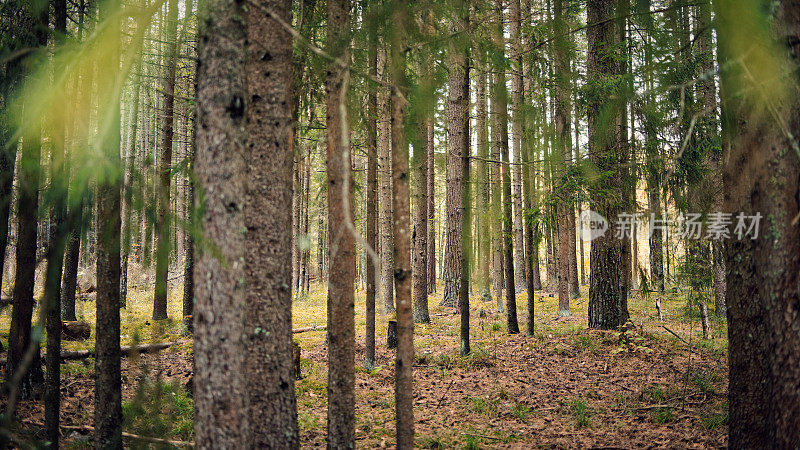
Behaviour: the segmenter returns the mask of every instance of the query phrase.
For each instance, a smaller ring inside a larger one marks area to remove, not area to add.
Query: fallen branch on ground
[[[120,348],[122,356],[129,356],[134,353],[146,353],[155,352],[169,347],[178,344],[178,342],[166,342],[164,343],[158,343],[130,346],[122,346]],[[95,351],[93,348],[88,350],[70,351],[61,351],[61,360],[77,360],[86,358],[94,355]],[[42,360],[47,359],[44,356]]]
[[[306,332],[310,331],[325,330],[327,326],[318,326],[314,325],[316,326],[301,328],[291,330],[293,334]]]
[[[662,329],[663,328],[685,343],[688,345],[690,345],[688,341],[687,341],[676,333],[664,325],[661,325]]]

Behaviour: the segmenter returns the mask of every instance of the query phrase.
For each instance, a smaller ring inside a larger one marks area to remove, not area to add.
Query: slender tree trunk
[[[392,167],[391,129],[390,107],[391,103],[390,90],[386,87],[381,86],[377,95],[379,130],[379,176],[380,202],[379,223],[381,239],[381,278],[384,301],[383,306],[383,313],[387,315],[394,312],[394,289],[392,267],[393,244],[392,227],[393,222],[391,197]],[[379,46],[378,53],[378,72],[385,77],[387,68],[386,53],[384,46]]]
[[[428,281],[427,285],[429,294],[436,292],[436,239],[435,216],[435,191],[434,187],[435,175],[434,127],[435,116],[431,112],[431,118],[426,123],[427,161],[428,168],[427,173],[428,228],[429,232],[427,243],[427,252],[426,261],[428,269]],[[436,103],[434,99],[433,103]]]
[[[142,56],[139,56],[133,82],[132,109],[130,121],[131,127],[125,148],[125,157],[123,164],[125,163],[122,198],[122,242],[120,296],[121,307],[126,308],[128,286],[128,270],[131,245],[130,230],[132,193],[131,188],[132,174],[136,151],[136,141],[139,119],[139,105],[142,69]]]
[[[519,333],[517,318],[514,267],[513,238],[513,227],[511,187],[511,167],[509,163],[508,126],[508,94],[506,88],[506,80],[505,67],[495,67],[493,104],[497,102],[497,125],[499,125],[498,143],[502,165],[502,231],[504,276],[506,292],[507,324],[507,330],[509,334]],[[497,19],[495,26],[493,39],[497,48],[498,55],[504,53],[503,23],[502,19],[503,0],[495,0],[495,11]]]
[[[492,301],[490,286],[490,271],[492,235],[490,225],[490,215],[488,210],[489,198],[489,179],[487,161],[490,155],[488,131],[487,58],[484,52],[480,52],[474,59],[477,66],[476,75],[476,124],[477,146],[478,153],[476,178],[477,182],[477,190],[476,195],[478,227],[477,237],[478,241],[478,273],[477,282],[483,301]]]
[[[378,111],[377,102],[377,86],[369,85],[369,114],[367,122],[367,173],[366,234],[367,244],[375,254],[379,253],[377,232],[378,196],[378,184],[377,115]],[[366,266],[366,322],[365,359],[365,368],[371,372],[375,366],[375,345],[376,321],[375,312],[378,277],[377,273],[380,269],[380,262],[368,255]],[[370,75],[377,78],[377,50],[378,42],[377,31],[369,35],[368,51]],[[415,264],[415,268],[419,267]]]
[[[571,316],[570,307],[571,253],[573,257],[575,249],[574,238],[570,244],[574,226],[571,211],[572,194],[568,185],[568,171],[571,164],[570,134],[569,105],[569,59],[566,39],[563,34],[567,29],[563,9],[562,0],[554,0],[554,32],[556,36],[553,53],[554,59],[553,65],[556,72],[555,95],[555,140],[556,146],[554,153],[557,163],[559,179],[556,183],[560,192],[556,208],[558,217],[558,282],[559,316]]]
[[[209,0],[200,6],[204,18],[199,24],[197,84],[197,146],[196,175],[205,193],[202,223],[204,236],[219,250],[219,254],[199,252],[195,267],[194,362],[195,444],[199,448],[245,448],[251,446],[246,375],[245,315],[246,311],[245,266],[231,262],[244,260],[246,252],[244,228],[246,224],[244,212],[247,170],[245,101],[247,97],[245,10],[242,3],[219,0]]]
[[[159,181],[158,212],[156,225],[157,231],[155,284],[153,320],[162,320],[167,318],[167,305],[168,273],[171,249],[170,236],[170,189],[171,179],[172,149],[174,133],[174,101],[175,79],[177,60],[177,26],[178,4],[177,0],[169,0],[168,8],[166,36],[170,41],[167,45],[165,58],[166,66],[166,72],[163,84],[163,114],[161,126],[161,154],[159,172]]]
[[[427,187],[428,171],[427,152],[430,146],[427,140],[427,125],[431,119],[433,108],[431,108],[430,113],[426,113],[421,123],[417,124],[421,137],[414,146],[414,166],[415,171],[414,184],[415,195],[414,200],[414,225],[413,292],[413,314],[415,323],[430,323],[430,317],[428,305],[428,270],[427,266],[428,212]],[[430,67],[432,62],[428,60],[426,66]],[[428,71],[426,77],[429,81],[431,77]]]
[[[702,3],[696,6],[695,23],[695,33],[699,63],[700,77],[697,87],[705,113],[698,128],[705,135],[703,140],[716,144],[718,133],[719,122],[717,118],[717,92],[714,77],[710,75],[714,70],[714,60],[711,23],[711,8],[710,3]],[[715,312],[718,317],[726,317],[726,306],[725,302],[726,290],[724,251],[725,241],[721,239],[711,241],[712,276],[714,288],[714,294]],[[720,156],[715,149],[705,156],[708,170],[704,178],[704,188],[711,196],[711,211],[716,212],[722,211],[724,199]]]
[[[398,342],[395,363],[395,392],[397,449],[412,449],[414,444],[413,388],[412,367],[414,360],[414,345],[413,341],[414,321],[412,309],[411,227],[409,193],[409,152],[404,130],[406,109],[407,80],[406,76],[405,35],[411,19],[408,9],[408,4],[403,0],[393,1],[392,21],[393,25],[389,32],[390,44],[390,78],[393,84],[391,104],[392,160],[392,202],[394,218],[393,226],[394,246],[393,269],[397,300],[397,338]],[[427,296],[427,292],[423,283],[422,295]]]
[[[40,182],[40,162],[42,142],[41,129],[39,125],[32,125],[26,128],[21,149],[19,173],[17,183],[17,231],[16,270],[12,296],[12,306],[6,374],[7,381],[12,379],[21,367],[27,351],[32,342],[31,335],[31,325],[34,302],[33,298],[36,266],[38,225],[37,220],[38,201]],[[33,358],[17,389],[22,398],[28,398],[33,394],[34,388],[41,384],[43,380],[38,344],[34,342],[35,347]],[[31,47],[43,49],[47,44],[48,9],[46,8],[35,16],[31,10],[25,12],[36,26],[30,41]]]
[[[122,448],[121,370],[120,349],[120,285],[121,267],[120,262],[121,204],[121,176],[115,175],[98,182],[97,197],[97,302],[96,323],[95,440],[94,445],[96,449]],[[101,100],[104,122],[98,129],[107,131],[100,135],[100,147],[104,150],[108,168],[120,167],[120,117],[119,113],[120,93],[115,86],[121,74],[116,70],[112,70],[112,76],[102,81],[98,91],[108,93],[108,97]],[[101,4],[100,15],[102,19],[107,20],[112,28],[112,42],[106,43],[109,47],[108,60],[119,61],[121,48],[121,22],[115,15],[120,4],[117,0]]]
[[[330,271],[328,295],[328,336],[329,340],[328,401],[328,448],[355,448],[354,337],[354,286],[355,248],[353,230],[348,228],[348,222],[352,222],[352,206],[351,157],[347,133],[348,122],[346,105],[348,72],[334,63],[329,63],[326,80],[327,134],[327,182],[330,253]],[[327,0],[327,39],[328,53],[349,61],[350,30],[350,0]]]
[[[50,189],[53,201],[50,212],[50,224],[48,240],[47,265],[42,303],[46,311],[47,352],[46,363],[46,383],[44,399],[45,407],[45,428],[47,439],[55,449],[59,447],[60,429],[59,425],[61,400],[60,389],[60,364],[61,340],[60,293],[63,258],[68,235],[67,210],[67,198],[69,182],[69,171],[66,158],[66,123],[61,123],[53,128],[50,164]],[[55,31],[58,35],[57,42],[62,44],[66,37],[67,17],[67,0],[58,0],[53,3]]]
[[[513,116],[512,127],[514,162],[512,173],[513,230],[514,258],[516,267],[515,276],[515,290],[527,289],[524,245],[522,200],[523,188],[522,158],[524,134],[524,94],[522,56],[522,44],[520,0],[508,0],[508,9],[509,31],[511,40],[510,61],[512,110]]]

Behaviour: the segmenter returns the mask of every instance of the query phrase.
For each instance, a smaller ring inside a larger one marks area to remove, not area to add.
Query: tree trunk
[[[166,33],[168,41],[165,58],[166,70],[165,77],[163,81],[163,114],[161,126],[161,154],[159,171],[158,210],[156,225],[157,242],[156,247],[156,261],[153,320],[162,320],[167,318],[167,306],[168,274],[171,250],[170,235],[170,194],[172,154],[172,149],[174,133],[174,101],[175,79],[177,60],[177,27],[178,5],[177,0],[169,0],[168,8]]]
[[[247,94],[246,63],[246,13],[242,3],[214,0],[208,0],[204,6],[205,19],[199,22],[197,82],[197,148],[196,171],[198,182],[205,192],[202,227],[209,243],[219,249],[219,255],[200,251],[195,267],[194,358],[195,445],[199,448],[250,448],[248,400],[245,366],[246,347],[244,322],[246,309],[245,266],[229,262],[243,261],[246,255],[244,230],[246,225],[244,212],[247,166],[246,152],[245,103]]]
[[[604,216],[610,224],[616,223],[617,215],[624,209],[622,180],[624,172],[620,155],[616,153],[619,140],[615,127],[607,127],[607,123],[614,123],[613,117],[621,113],[621,106],[616,102],[609,102],[602,90],[602,86],[615,78],[618,70],[612,50],[618,41],[616,22],[610,19],[614,17],[616,0],[603,0],[587,3],[587,21],[598,25],[587,29],[588,50],[587,69],[587,82],[592,96],[587,109],[590,160],[597,168],[599,173],[607,173],[590,186],[591,209]],[[613,233],[607,232],[591,241],[590,260],[590,282],[588,311],[590,328],[613,329],[623,324],[626,317],[626,292],[623,286],[625,266],[623,261],[622,240],[616,238]]]
[[[354,338],[354,314],[355,248],[352,224],[352,206],[351,158],[347,131],[349,122],[346,107],[348,72],[332,62],[328,65],[326,81],[327,135],[327,175],[328,213],[330,249],[330,271],[328,297],[329,368],[328,373],[328,448],[355,448]],[[327,0],[327,41],[328,53],[349,61],[350,29],[350,0]]]
[[[378,111],[377,102],[377,87],[372,85],[369,88],[369,118],[367,122],[367,173],[366,234],[367,244],[375,254],[379,253],[377,230],[378,198],[378,184],[377,115]],[[365,302],[366,316],[365,369],[371,371],[375,368],[376,321],[375,310],[377,285],[378,281],[377,274],[380,270],[380,261],[375,259],[368,255],[366,265],[366,297]],[[369,35],[368,51],[370,75],[377,77],[377,51],[378,41],[377,32]]]
[[[40,181],[40,162],[42,142],[41,129],[40,125],[31,125],[25,129],[21,151],[19,172],[17,182],[17,231],[16,270],[12,296],[13,302],[9,335],[9,346],[6,373],[7,381],[15,377],[15,372],[20,369],[31,342],[31,324],[33,308],[33,298],[37,257],[37,216]],[[38,344],[34,343],[36,347],[33,354],[33,359],[17,387],[22,398],[28,398],[33,394],[33,390],[43,381]],[[36,26],[29,42],[32,47],[45,48],[47,43],[48,10],[46,8],[35,16],[31,10],[25,12]]]
[[[431,120],[426,122],[426,140],[428,147],[427,152],[427,163],[428,167],[427,172],[428,227],[429,233],[427,244],[427,252],[426,261],[428,269],[428,281],[427,285],[429,294],[436,292],[436,239],[435,216],[435,191],[434,187],[435,175],[434,127],[434,118],[432,113]]]
[[[469,89],[463,86],[468,83],[467,70],[467,50],[454,44],[449,47],[448,63],[451,69],[448,78],[448,118],[446,189],[446,245],[444,257],[444,292],[441,306],[457,307],[464,275],[463,266],[467,249],[463,247],[464,243],[463,234],[470,233],[469,225],[464,229],[464,205],[463,200],[465,183],[464,170],[464,158],[468,157],[469,147],[465,147],[465,133],[469,133],[465,126],[464,116],[468,114],[469,98],[463,93]],[[464,25],[462,17],[454,17],[449,24],[453,30],[461,30]]]
[[[392,176],[391,122],[390,113],[391,100],[389,88],[381,86],[377,94],[379,131],[379,191],[380,201],[379,222],[381,242],[381,281],[383,293],[383,313],[387,315],[394,312],[394,290],[392,270],[393,266],[392,257],[393,253],[392,218],[391,184]],[[382,45],[378,47],[378,72],[385,78],[387,69],[386,50]]]
[[[139,119],[139,110],[142,67],[142,57],[139,56],[133,81],[132,108],[130,120],[131,127],[125,147],[124,172],[122,199],[122,242],[120,296],[121,307],[126,308],[128,286],[128,269],[131,244],[130,232],[132,194],[131,189],[132,173],[135,160],[136,141]]]
[[[738,215],[762,217],[759,234],[743,235],[740,240],[734,231],[725,248],[730,351],[730,382],[728,399],[730,406],[729,445],[733,448],[793,448],[800,439],[800,390],[800,337],[797,333],[800,273],[800,230],[798,226],[800,187],[800,160],[795,139],[800,133],[800,95],[796,80],[796,65],[800,52],[800,2],[784,0],[775,4],[774,18],[767,19],[759,4],[745,2],[715,3],[720,50],[721,84],[724,130],[731,133],[730,150],[723,167],[724,211],[733,214],[734,227],[739,220]],[[766,86],[748,75],[754,71],[762,71],[769,66],[776,81]],[[771,30],[760,22],[753,25],[753,20],[772,21]],[[750,48],[762,48],[761,52],[753,53]]]
[[[510,62],[512,109],[513,116],[512,127],[514,162],[512,172],[513,232],[514,258],[516,267],[515,276],[515,290],[527,289],[524,244],[522,200],[523,183],[522,170],[522,158],[525,120],[523,107],[524,103],[523,69],[522,62],[523,57],[521,25],[520,0],[508,0],[508,10],[509,30],[511,41],[509,58]]]
[[[120,283],[121,183],[121,177],[110,177],[97,183],[97,289],[95,383],[95,441],[95,449],[122,448],[121,370],[120,351]],[[100,137],[100,148],[104,150],[107,167],[120,167],[120,117],[119,113],[120,95],[116,85],[121,74],[116,70],[112,70],[113,75],[100,82],[99,92],[107,92],[109,98],[102,98],[100,110],[106,113],[97,115],[104,118],[99,130],[107,130]],[[113,1],[101,4],[100,15],[112,28],[112,42],[107,43],[109,50],[108,56],[111,61],[119,61],[121,48],[121,22],[115,15],[120,4]]]
[[[247,194],[244,213],[247,232],[245,280],[247,285],[245,323],[247,352],[246,363],[252,445],[261,448],[298,447],[297,409],[294,382],[296,377],[292,363],[292,291],[286,288],[291,282],[291,213],[284,207],[292,201],[293,154],[289,142],[292,130],[292,37],[259,8],[249,8],[247,31],[249,47],[246,67],[249,105],[247,112],[247,135],[249,152]],[[261,4],[286,22],[290,21],[291,5],[290,0],[265,0]]]
[[[46,275],[42,305],[46,310],[47,353],[46,362],[46,384],[44,397],[45,411],[45,431],[48,440],[55,449],[59,447],[60,429],[59,424],[61,403],[60,386],[61,377],[60,368],[61,331],[60,290],[64,251],[69,233],[67,219],[67,198],[69,182],[69,170],[66,158],[66,122],[54,126],[51,138],[52,144],[50,163],[50,189],[53,201],[50,212],[50,224],[48,242]],[[67,28],[67,7],[66,0],[54,1],[54,28],[58,35],[57,42],[63,45]],[[54,72],[63,68],[57,65]]]
[[[477,66],[476,75],[476,128],[478,157],[476,165],[477,169],[476,179],[477,183],[477,190],[476,195],[478,231],[476,236],[478,240],[478,260],[477,283],[483,301],[492,301],[490,286],[490,271],[492,235],[490,225],[490,215],[488,210],[489,198],[488,160],[490,155],[488,131],[487,58],[485,52],[479,52],[474,59]]]
[[[571,208],[572,194],[568,183],[571,149],[570,143],[571,139],[569,113],[571,109],[569,105],[569,68],[568,43],[563,33],[567,30],[566,22],[563,9],[562,0],[554,0],[554,32],[557,36],[554,41],[553,58],[553,65],[556,72],[555,95],[555,143],[554,156],[556,160],[557,173],[553,174],[558,177],[554,185],[560,193],[556,207],[558,218],[558,282],[559,316],[570,316],[571,253],[574,258],[575,245],[570,243],[570,239],[574,231],[574,222],[571,217]]]
[[[433,146],[427,142],[427,132],[428,124],[432,119],[433,108],[423,116],[421,123],[417,124],[421,137],[414,146],[414,166],[415,171],[414,184],[414,225],[413,292],[413,317],[415,323],[430,323],[430,319],[428,303],[428,273],[427,264],[428,214],[427,185],[428,173],[427,150]],[[426,72],[426,81],[431,79],[430,72]],[[426,62],[426,67],[431,67],[432,60]]]
[[[392,162],[392,202],[394,218],[393,226],[394,246],[394,277],[397,301],[397,331],[398,345],[396,353],[395,367],[396,436],[398,449],[414,449],[413,386],[412,366],[414,361],[414,345],[413,341],[414,321],[412,309],[411,227],[409,193],[409,153],[404,131],[406,109],[407,81],[406,77],[405,34],[411,19],[408,3],[404,1],[394,2],[390,35],[390,79],[393,85],[391,102]],[[427,292],[423,284],[421,294],[427,297]],[[420,214],[425,215],[425,207]],[[420,179],[425,182],[426,177]]]
[[[495,67],[493,100],[493,104],[497,103],[497,125],[499,125],[498,143],[500,155],[502,159],[502,224],[503,262],[506,293],[507,330],[509,334],[519,333],[517,317],[514,269],[513,236],[514,237],[512,210],[511,183],[511,167],[509,163],[507,90],[505,68],[501,66]],[[502,55],[504,51],[502,0],[495,0],[495,11],[497,19],[495,26],[493,38],[498,54]]]

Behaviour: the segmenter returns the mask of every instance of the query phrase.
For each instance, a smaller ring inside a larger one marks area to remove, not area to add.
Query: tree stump
[[[398,343],[397,338],[397,322],[392,320],[391,319],[388,323],[387,346],[390,349],[395,349]]]
[[[62,339],[68,341],[80,341],[89,339],[91,332],[90,324],[79,321],[62,321],[61,331],[62,329]]]
[[[293,364],[295,372],[295,376],[297,380],[302,379],[301,372],[301,349],[298,343],[293,341]]]

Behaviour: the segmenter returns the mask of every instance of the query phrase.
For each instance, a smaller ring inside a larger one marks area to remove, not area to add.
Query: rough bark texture
[[[197,93],[197,149],[196,172],[204,203],[204,214],[200,220],[204,235],[219,252],[199,251],[195,267],[194,364],[195,443],[198,448],[250,448],[248,400],[245,372],[245,266],[245,233],[244,200],[247,169],[245,138],[245,103],[247,94],[245,65],[246,41],[245,11],[241,3],[231,0],[205,0],[200,9],[198,50]]]
[[[390,64],[390,78],[392,82],[392,112],[391,116],[393,171],[392,203],[394,216],[393,233],[395,239],[394,252],[394,277],[397,301],[396,302],[397,333],[398,345],[396,353],[395,367],[396,436],[398,449],[414,449],[413,387],[412,368],[414,360],[414,345],[413,341],[414,323],[412,313],[411,222],[410,218],[409,183],[409,152],[404,130],[405,113],[407,106],[405,96],[407,92],[400,92],[407,88],[405,46],[405,33],[411,19],[406,1],[394,2],[392,17],[393,26],[389,32],[391,45]],[[427,297],[427,291],[421,293]]]
[[[177,26],[178,4],[177,0],[170,0],[168,4],[168,12],[166,22],[166,33],[168,41],[165,57],[166,71],[163,82],[163,94],[161,130],[161,147],[160,166],[158,170],[158,206],[156,226],[157,243],[156,248],[156,262],[153,320],[162,320],[167,318],[167,281],[170,257],[170,195],[172,152],[174,132],[174,101],[175,79],[177,60]]]
[[[448,79],[447,163],[446,182],[446,244],[444,258],[444,291],[441,306],[456,307],[460,293],[463,273],[462,268],[464,261],[463,234],[472,231],[468,228],[464,229],[463,219],[464,213],[463,197],[465,180],[464,175],[464,158],[468,155],[469,147],[465,147],[464,135],[467,131],[463,117],[468,113],[469,97],[464,95],[465,89],[464,85],[468,84],[467,71],[467,57],[465,51],[454,42],[450,47],[448,64],[450,68]],[[451,23],[452,30],[461,30],[463,25],[461,18],[452,18]]]
[[[103,180],[98,182],[97,195],[97,265],[97,284],[95,380],[95,438],[94,445],[96,449],[122,448],[121,370],[120,351],[120,285],[121,267],[120,263],[121,203],[121,174],[112,172]],[[107,130],[100,138],[100,145],[105,154],[106,167],[120,168],[120,116],[119,112],[120,94],[115,88],[116,79],[120,74],[116,73],[111,77],[107,77],[98,90],[107,93],[106,97],[100,99],[106,122],[98,129]],[[120,21],[113,19],[120,5],[116,0],[102,4],[100,14],[116,32],[110,34],[115,37],[121,34]],[[108,43],[110,51],[107,56],[112,61],[119,61],[121,42],[117,37]]]
[[[389,88],[381,86],[377,95],[379,130],[379,200],[380,204],[379,219],[379,228],[381,244],[381,281],[383,297],[383,314],[390,314],[394,312],[394,301],[393,268],[392,203],[391,199],[392,175],[391,121],[390,114],[391,97]],[[386,76],[386,52],[384,46],[379,46],[378,53],[378,71],[382,76]]]
[[[292,80],[292,36],[257,8],[249,8],[247,30],[249,48],[246,66],[248,98],[247,121],[247,142],[249,157],[247,168],[247,194],[244,212],[246,230],[245,282],[247,286],[245,324],[247,354],[246,363],[246,378],[253,446],[259,448],[297,448],[299,444],[296,399],[294,386],[295,376],[292,364],[291,261],[291,213],[285,206],[292,201],[292,150],[289,144],[292,127],[291,90]],[[261,4],[286,22],[290,22],[291,4],[290,0],[264,0]]]
[[[328,218],[330,246],[330,270],[328,294],[328,349],[329,359],[328,382],[328,448],[355,448],[355,436],[354,347],[355,343],[354,316],[355,247],[353,235],[346,222],[352,220],[351,197],[352,193],[350,148],[344,145],[343,138],[349,142],[343,134],[347,132],[346,89],[346,71],[334,63],[329,63],[326,80],[327,170]],[[328,0],[327,5],[327,40],[328,52],[347,61],[349,57],[350,31],[350,0]]]
[[[621,156],[615,152],[618,142],[617,129],[603,125],[610,120],[601,118],[619,114],[620,108],[618,104],[608,99],[601,87],[615,76],[617,70],[612,49],[617,41],[616,22],[608,19],[614,17],[614,0],[603,0],[587,4],[587,22],[600,24],[587,30],[588,49],[587,72],[591,95],[587,110],[590,161],[602,172],[609,173],[591,186],[591,209],[601,214],[612,224],[616,222],[617,215],[623,208],[619,199],[622,191],[622,179]],[[588,313],[589,328],[613,329],[624,323],[626,315],[626,292],[623,285],[625,268],[622,249],[623,241],[615,237],[613,232],[608,232],[592,241],[590,255],[590,279]]]
[[[746,215],[761,214],[760,230],[756,239],[747,236],[740,240],[734,235],[726,247],[728,317],[730,348],[730,381],[728,399],[730,407],[729,444],[732,448],[795,448],[800,440],[800,338],[798,333],[800,294],[800,230],[796,221],[800,211],[800,161],[794,136],[800,136],[800,90],[797,83],[796,66],[800,52],[800,2],[785,0],[777,3],[771,33],[766,30],[746,35],[741,34],[742,23],[763,13],[759,5],[741,1],[716,4],[722,70],[723,119],[731,122],[724,129],[733,132],[729,155],[723,167],[724,211],[736,214],[741,211]],[[750,51],[751,46],[762,48],[774,39],[774,47],[766,51],[781,64],[774,76],[785,83],[766,91],[759,80],[754,80],[747,75],[748,71],[763,69],[763,54]],[[778,100],[773,103],[776,89],[784,89]],[[725,64],[738,58],[739,64]],[[766,103],[771,105],[769,113],[764,107]]]

